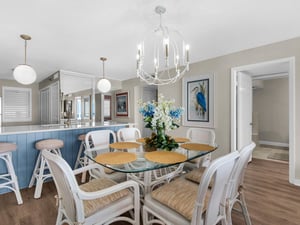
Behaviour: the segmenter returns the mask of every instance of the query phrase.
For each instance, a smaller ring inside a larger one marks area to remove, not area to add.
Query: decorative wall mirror
[[[78,120],[95,120],[95,111],[94,113],[95,105],[95,76],[91,75],[73,72],[68,71],[60,70],[60,81],[61,97],[61,101],[63,104],[65,99],[73,103],[71,110],[72,110],[71,116],[72,114],[71,119]],[[61,119],[65,119],[64,114],[64,107],[62,107]]]

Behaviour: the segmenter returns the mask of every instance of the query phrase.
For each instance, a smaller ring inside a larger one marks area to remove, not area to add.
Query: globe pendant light
[[[162,25],[162,14],[166,13],[166,8],[160,6],[155,7],[155,12],[160,15],[160,23],[158,27],[148,35],[146,35],[143,41],[141,41],[137,48],[137,62],[136,66],[137,76],[138,77],[150,85],[163,85],[173,83],[177,81],[186,71],[189,71],[189,45],[186,45],[182,37],[178,31],[169,29],[167,26]]]
[[[21,34],[20,36],[24,41],[25,39],[25,63],[23,64],[18,65],[14,70],[13,73],[14,79],[18,82],[24,85],[28,85],[34,83],[36,79],[37,76],[35,70],[30,66],[26,64],[27,62],[27,41],[32,39],[31,38],[30,36],[25,34]]]
[[[97,86],[98,90],[102,93],[107,93],[111,88],[111,84],[109,80],[105,78],[104,67],[104,62],[108,59],[104,57],[101,57],[100,59],[103,63],[103,77],[97,82]]]

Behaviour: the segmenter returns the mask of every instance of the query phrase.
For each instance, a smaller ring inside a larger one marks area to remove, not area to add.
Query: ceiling
[[[251,69],[247,69],[242,71],[252,76],[254,80],[255,79],[274,79],[283,77],[287,77],[289,73],[289,63],[287,62],[267,62],[269,63],[264,63],[254,66],[251,67]]]
[[[111,0],[107,1],[93,0],[25,0],[1,1],[0,14],[0,79],[12,79],[12,70],[15,66],[24,62],[24,41],[18,36],[24,33],[32,36],[32,40],[28,42],[27,61],[36,70],[39,82],[59,69],[90,74],[98,76],[102,75],[102,63],[99,57],[104,56],[108,58],[105,64],[105,72],[108,78],[123,80],[135,77],[136,57],[136,47],[146,32],[157,27],[160,19],[154,11],[155,6],[160,5],[165,6],[167,11],[163,16],[163,24],[179,31],[190,45],[190,61],[195,62],[243,50],[300,36],[300,1],[296,0],[195,0]]]

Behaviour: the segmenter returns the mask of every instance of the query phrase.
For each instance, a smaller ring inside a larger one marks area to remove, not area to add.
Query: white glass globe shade
[[[33,68],[25,64],[21,65],[19,65],[14,69],[13,74],[13,75],[16,81],[24,85],[28,85],[34,83],[35,81],[37,76],[36,73]]]
[[[109,91],[110,91],[111,87],[111,85],[110,81],[104,78],[102,79],[100,79],[97,84],[97,87],[100,92],[105,93]]]

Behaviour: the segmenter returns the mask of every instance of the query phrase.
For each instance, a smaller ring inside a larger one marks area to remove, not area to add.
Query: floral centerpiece
[[[181,115],[183,114],[183,107],[175,107],[175,100],[166,100],[163,95],[159,95],[157,103],[154,101],[150,102],[140,103],[140,108],[139,112],[142,114],[145,124],[145,128],[150,128],[153,132],[151,136],[145,139],[147,148],[158,149],[171,150],[178,147],[178,144],[169,136],[165,132],[175,129],[179,127],[178,123],[179,123]]]

